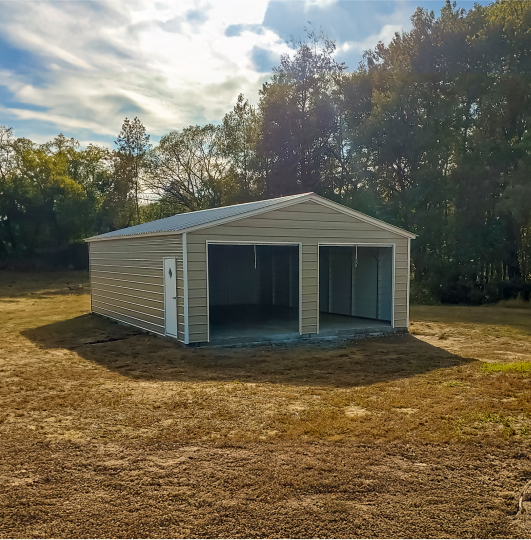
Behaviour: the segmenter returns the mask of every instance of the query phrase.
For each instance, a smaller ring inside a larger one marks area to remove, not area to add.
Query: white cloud
[[[305,0],[305,4],[308,6],[315,6],[322,7],[326,8],[336,3],[338,1],[336,0]]]
[[[28,110],[22,107],[5,107],[0,110],[2,116],[23,120],[47,121],[57,125],[58,130],[73,131],[87,129],[99,135],[115,136],[125,116],[139,116],[151,134],[160,135],[192,123],[219,121],[235,101],[240,91],[255,99],[264,78],[253,66],[251,52],[256,45],[281,53],[288,48],[273,32],[267,31],[259,35],[246,32],[237,37],[226,37],[224,31],[229,24],[261,24],[268,0],[253,1],[237,0],[207,4],[186,0],[178,2],[137,0],[133,3],[120,0],[106,3],[94,2],[10,3],[5,17],[0,20],[0,33],[14,47],[28,51],[38,59],[37,78],[28,75],[25,69],[5,71],[0,74],[2,82],[14,96],[14,100],[47,110]]]
[[[400,32],[403,30],[403,26],[397,25],[384,25],[382,29],[377,34],[373,34],[361,41],[349,41],[345,42],[340,46],[338,47],[338,51],[351,53],[353,51],[360,53],[362,53],[369,49],[372,49],[380,41],[386,44],[390,43],[396,32]]]
[[[16,135],[30,136],[41,143],[61,131],[85,140],[112,140],[118,132],[124,118],[138,116],[152,135],[156,137],[191,124],[221,121],[242,91],[250,101],[257,102],[259,89],[268,76],[263,70],[268,68],[271,60],[290,50],[282,34],[293,28],[295,36],[302,31],[301,22],[282,15],[281,9],[274,26],[265,24],[266,12],[273,4],[266,0],[182,0],[32,1],[4,2],[0,1],[0,45],[7,43],[13,60],[5,65],[0,57],[0,95],[4,85],[13,96],[0,106],[0,123],[14,125]],[[389,42],[395,31],[408,26],[411,9],[398,1],[395,14],[380,19],[371,15],[371,28],[379,28],[377,34],[367,28],[365,34],[351,30],[350,22],[343,31],[360,35],[360,40],[338,41],[338,55],[361,53],[380,41]],[[331,28],[342,26],[344,9],[334,0],[306,0],[301,17],[306,17],[306,8],[320,15],[335,13],[330,19]]]

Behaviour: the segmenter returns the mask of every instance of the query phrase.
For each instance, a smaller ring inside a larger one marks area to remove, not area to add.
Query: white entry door
[[[176,263],[175,258],[164,258],[164,288],[165,310],[165,332],[167,336],[177,337],[177,301],[176,297],[177,288]]]

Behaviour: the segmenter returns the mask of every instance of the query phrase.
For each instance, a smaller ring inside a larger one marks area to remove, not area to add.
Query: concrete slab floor
[[[236,306],[212,306],[210,310],[210,344],[234,344],[238,343],[288,341],[300,339],[299,330],[298,312],[297,308],[263,305],[240,305]],[[370,334],[392,332],[391,322],[325,313],[320,313],[320,333],[311,337],[324,337],[337,336],[346,337],[351,334]]]
[[[391,322],[387,321],[372,319],[320,312],[319,317],[319,330],[341,330],[369,328],[378,328],[383,330],[387,329],[391,329]]]
[[[211,306],[210,311],[210,334],[211,340],[234,338],[257,338],[257,340],[276,339],[279,335],[290,334],[299,335],[298,309],[280,306],[262,305],[237,305],[235,306]]]

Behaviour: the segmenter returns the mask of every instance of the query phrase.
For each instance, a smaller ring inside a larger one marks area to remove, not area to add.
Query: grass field
[[[516,302],[494,307],[412,306],[410,335],[305,345],[220,349],[186,349],[170,341],[150,336],[90,314],[87,274],[73,272],[40,274],[0,272],[0,533],[1,537],[259,536],[516,537],[529,535],[525,511],[515,518],[522,489],[531,478],[531,311]]]

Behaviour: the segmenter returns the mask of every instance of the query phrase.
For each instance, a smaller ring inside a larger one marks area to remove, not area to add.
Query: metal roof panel
[[[141,224],[91,237],[90,240],[108,238],[140,235],[148,233],[168,232],[185,230],[194,227],[211,223],[263,209],[291,199],[296,199],[310,194],[301,194],[223,207],[184,213],[146,223]]]

